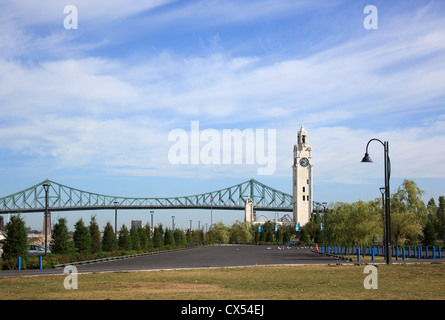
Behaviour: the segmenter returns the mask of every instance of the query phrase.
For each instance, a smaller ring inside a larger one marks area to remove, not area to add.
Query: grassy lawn
[[[260,300],[315,299],[319,300],[340,299],[356,299],[360,300],[377,299],[445,299],[445,264],[409,264],[405,265],[378,265],[378,289],[365,290],[363,283],[366,276],[363,265],[313,266],[282,266],[204,269],[184,270],[85,274],[78,275],[78,290],[64,288],[65,275],[55,276],[0,278],[0,299],[12,299],[16,300],[29,299],[81,299],[86,300],[101,299],[153,299],[162,300],[167,299],[204,300],[256,299]]]

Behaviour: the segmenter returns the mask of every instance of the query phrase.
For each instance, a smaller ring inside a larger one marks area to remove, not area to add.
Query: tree
[[[194,243],[199,243],[200,241],[200,234],[198,230],[193,230],[192,233],[192,239]]]
[[[302,227],[300,233],[300,244],[302,245],[306,245],[310,242],[308,233],[305,227]]]
[[[88,227],[85,226],[83,221],[82,218],[76,222],[73,237],[74,244],[76,249],[79,253],[85,254],[89,254],[91,251],[91,238]]]
[[[251,231],[250,223],[246,222],[242,222],[237,220],[231,227],[230,230],[230,241],[237,242],[249,242],[253,240],[253,235]]]
[[[393,195],[391,199],[391,232],[395,239],[395,243],[398,245],[404,245],[407,241],[416,243],[421,235],[427,221],[427,209],[421,198],[424,193],[417,186],[414,181],[408,180],[405,179],[402,184]]]
[[[91,252],[94,253],[98,253],[102,251],[101,239],[99,227],[95,219],[95,216],[92,216],[90,222],[89,228],[89,232],[91,237]]]
[[[160,226],[154,228],[153,241],[153,245],[155,248],[159,248],[163,247],[164,242],[163,237],[163,230],[162,225],[158,225]]]
[[[182,230],[177,228],[176,227],[174,234],[174,240],[177,246],[179,245],[183,245],[185,241],[185,236]]]
[[[262,232],[261,230],[260,240],[266,242],[274,242],[274,223],[273,225],[271,221],[266,221],[262,226]]]
[[[175,240],[173,236],[173,234],[170,229],[166,228],[165,230],[164,237],[164,245],[170,247],[176,246],[175,245]]]
[[[221,221],[215,224],[213,224],[210,228],[209,233],[210,233],[213,240],[213,241],[225,243],[230,241],[229,227],[225,226]]]
[[[321,217],[318,212],[316,213],[312,213],[311,216],[310,220],[305,226],[309,236],[310,240],[314,241],[316,243],[320,243],[322,242],[321,227],[320,222],[321,224]]]
[[[6,234],[6,239],[3,248],[2,259],[10,259],[19,257],[26,258],[28,255],[28,250],[27,233],[24,219],[19,214],[11,217],[10,221],[6,224],[5,228]]]
[[[187,229],[186,236],[187,245],[188,243],[189,245],[193,243],[192,231],[189,229]]]
[[[252,232],[254,236],[254,241],[256,242],[261,241],[261,234],[263,234],[259,231],[259,227],[261,227],[257,224],[253,225],[252,226]]]
[[[288,242],[290,241],[292,234],[292,230],[290,229],[294,227],[288,226],[283,226],[284,231],[283,234],[283,242],[287,243]]]
[[[434,227],[433,222],[429,220],[426,224],[424,229],[423,230],[423,245],[426,246],[435,246],[436,244],[436,239],[437,235],[434,229]]]
[[[50,248],[52,253],[61,254],[66,254],[73,250],[71,239],[68,231],[67,224],[67,218],[59,218],[57,223],[53,225],[52,235],[52,239],[50,244]]]
[[[364,245],[372,243],[376,239],[380,238],[382,234],[381,208],[376,200],[367,203],[363,201],[359,201],[351,204],[350,203],[338,202],[333,204],[328,215],[325,218],[325,230],[328,243],[347,245]]]
[[[118,246],[117,242],[116,235],[110,222],[107,222],[107,223],[104,229],[104,232],[102,240],[102,248],[103,250],[108,252],[116,250]]]
[[[138,228],[138,231],[141,248],[142,250],[146,250],[149,248],[147,232],[145,227],[140,227],[142,228]]]
[[[147,238],[147,248],[152,248],[154,247],[153,242],[152,233],[150,225],[147,223],[144,229],[145,229],[146,234]]]
[[[283,234],[280,227],[278,227],[278,229],[275,233],[275,238],[278,243],[281,243],[283,240]]]
[[[133,224],[130,230],[130,234],[132,246],[132,249],[137,251],[141,249],[141,244],[139,236],[138,228],[134,225]]]
[[[130,235],[128,230],[126,226],[124,225],[123,224],[119,232],[118,246],[122,249],[128,251],[132,250],[132,243]]]

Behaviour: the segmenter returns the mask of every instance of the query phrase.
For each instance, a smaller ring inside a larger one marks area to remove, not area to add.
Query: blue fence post
[[[21,270],[21,257],[18,257],[18,261],[17,262],[18,266],[18,270]]]
[[[418,247],[418,255],[417,253],[418,257],[418,260],[420,260],[421,256],[421,247]]]
[[[375,260],[374,255],[374,251],[375,251],[373,247],[371,250],[372,251],[371,255],[372,257],[372,261],[374,261]]]
[[[442,257],[441,252],[441,247],[438,248],[439,252],[439,259],[443,258]]]
[[[360,250],[361,249],[357,248],[357,261],[360,262]]]
[[[428,256],[428,246],[426,246],[425,257],[427,260]]]
[[[39,256],[39,269],[42,270],[43,264],[42,262],[44,261],[42,261],[43,257],[41,256]]]
[[[403,247],[402,250],[402,259],[405,260],[405,247]]]
[[[435,246],[432,247],[433,251],[433,255],[432,253],[433,259],[435,259]]]

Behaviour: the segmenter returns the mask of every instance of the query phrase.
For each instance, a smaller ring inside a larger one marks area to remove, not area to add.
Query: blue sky
[[[127,196],[154,197],[189,195],[216,190],[254,178],[277,189],[291,193],[292,150],[300,126],[304,123],[313,152],[314,172],[314,200],[322,202],[369,200],[380,196],[378,188],[383,184],[383,149],[376,143],[369,147],[375,163],[369,166],[360,163],[367,141],[373,137],[389,141],[393,168],[391,188],[394,192],[404,178],[413,179],[426,193],[424,201],[445,194],[445,80],[445,3],[441,1],[355,1],[351,0],[297,1],[293,0],[255,1],[144,1],[128,0],[104,1],[70,0],[0,1],[0,196],[9,195],[48,178],[62,184],[97,193]],[[169,148],[168,133],[174,129],[190,130],[191,121],[199,121],[201,129],[276,129],[276,168],[274,175],[257,175],[257,165],[172,165],[167,158]],[[180,227],[188,227],[189,219],[209,220],[210,212],[186,213],[159,212],[159,222],[169,225],[174,214]],[[363,25],[366,5],[374,5],[378,10],[378,29],[366,30]],[[74,5],[78,10],[78,29],[64,29],[65,5]],[[230,223],[243,218],[242,213],[219,213],[214,220]],[[91,213],[64,213],[73,223],[82,215],[88,222]],[[27,222],[38,229],[41,225],[41,216],[29,215]],[[113,219],[112,213],[96,213],[101,223]],[[133,215],[130,211],[121,221],[128,224]],[[149,214],[134,213],[135,220]]]

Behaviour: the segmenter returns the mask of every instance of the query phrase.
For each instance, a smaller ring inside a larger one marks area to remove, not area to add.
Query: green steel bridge
[[[93,210],[112,209],[199,209],[232,210],[244,210],[246,198],[250,197],[253,201],[255,211],[292,212],[292,196],[267,186],[251,178],[251,180],[223,189],[211,192],[189,196],[162,198],[135,198],[105,195],[81,190],[60,184],[51,180],[47,180],[19,192],[0,198],[0,214],[11,213],[19,213],[42,212],[46,210],[46,196],[45,185],[48,189],[48,210],[52,212],[61,211]],[[320,203],[314,202],[314,209],[319,207]]]

